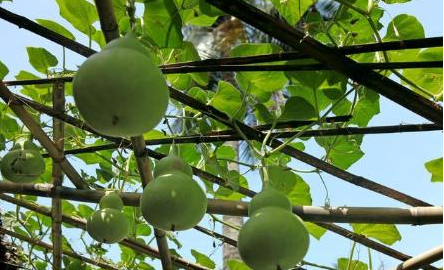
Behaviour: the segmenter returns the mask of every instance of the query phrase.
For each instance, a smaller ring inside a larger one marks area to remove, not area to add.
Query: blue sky
[[[442,131],[433,132],[378,135],[366,135],[362,146],[365,156],[350,168],[351,172],[360,175],[436,205],[442,205],[442,184],[430,183],[430,176],[425,170],[423,164],[428,160],[442,156]],[[20,29],[0,19],[0,30],[3,37],[0,53],[0,60],[9,67],[10,73],[6,79],[10,79],[21,70],[34,70],[29,66],[25,46],[43,47],[52,52],[61,60],[62,48],[25,30]],[[324,178],[329,190],[332,206],[368,206],[405,207],[405,205],[323,174]],[[443,0],[413,0],[407,4],[384,6],[388,10],[383,20],[387,22],[397,15],[404,13],[416,16],[423,25],[427,37],[442,36],[443,30],[442,18]],[[392,247],[410,255],[418,254],[442,243],[443,235],[441,225],[423,226],[410,226],[402,225],[397,227],[402,232],[403,239]],[[348,257],[351,241],[328,232],[320,241],[312,239],[311,246],[306,260],[327,265],[333,265],[338,257]],[[15,0],[13,4],[6,2],[2,4],[4,8],[32,19],[43,18],[61,21],[55,1],[49,0]],[[372,120],[370,125],[386,125],[416,123],[422,123],[426,121],[390,101],[381,98],[381,113]],[[177,234],[184,244],[181,254],[193,261],[188,249],[193,248],[207,254],[213,253],[212,258],[221,266],[221,248],[212,248],[212,239],[194,231],[188,231]],[[314,205],[323,205],[324,191],[318,177],[302,175],[311,188]],[[373,252],[375,269],[382,263],[389,269],[399,262]],[[67,50],[67,60],[68,68],[74,69],[85,59]],[[310,141],[307,146],[307,152],[320,158],[324,153]],[[257,175],[249,175],[254,190],[259,190],[259,180]],[[366,262],[366,248],[360,247],[360,258]],[[87,44],[86,36],[78,35],[80,43]],[[201,225],[211,228],[209,220],[203,220]],[[298,162],[291,163],[298,168],[305,168]],[[72,27],[67,26],[73,33]],[[441,262],[436,265],[442,266]]]

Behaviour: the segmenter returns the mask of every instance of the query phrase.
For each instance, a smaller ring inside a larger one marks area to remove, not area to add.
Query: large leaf
[[[423,88],[429,93],[434,96],[436,100],[443,101],[443,68],[422,68],[420,69],[408,69],[404,70],[403,75]],[[430,48],[421,51],[420,53],[415,55],[416,56],[414,61],[442,61],[443,57],[443,48]],[[411,89],[416,90],[415,87]]]
[[[360,137],[356,136],[338,136],[336,137],[333,136],[329,137],[316,137],[316,142],[325,149],[328,154],[328,161],[329,161],[336,166],[342,169],[347,169],[364,155],[360,148]]]
[[[2,79],[9,73],[9,69],[0,61],[0,80],[4,80]]]
[[[182,61],[190,61],[201,60],[201,59],[194,45],[190,42],[184,42],[183,45]],[[191,77],[194,81],[200,85],[205,86],[208,84],[209,77],[207,72],[199,72],[197,73],[190,73]]]
[[[355,105],[352,120],[348,123],[352,124],[356,124],[363,127],[367,126],[371,119],[376,115],[380,113],[379,94],[373,91],[366,88],[358,89],[359,98]]]
[[[310,222],[304,222],[305,226],[310,234],[311,235],[318,240],[327,232],[327,229],[326,229],[315,224]]]
[[[52,54],[50,52],[43,48],[31,47],[26,47],[30,64],[38,71],[44,74],[47,74],[50,67],[55,67],[58,63],[57,58]]]
[[[217,109],[223,111],[232,118],[242,119],[246,108],[243,107],[241,93],[233,86],[229,83],[224,81],[219,81],[218,89],[212,100],[210,104]]]
[[[406,14],[402,14],[395,17],[389,24],[387,28],[387,32],[385,38],[384,36],[384,41],[397,40],[415,39],[420,38],[424,38],[425,36],[423,27],[419,21],[413,16],[411,16]]]
[[[216,266],[213,260],[212,260],[207,256],[206,255],[199,252],[197,250],[191,249],[191,253],[194,258],[195,258],[196,262],[197,263],[203,266],[210,268],[210,269],[214,269]]]
[[[358,260],[352,260],[349,264],[349,259],[345,258],[339,258],[337,262],[337,264],[338,270],[366,270],[368,269],[367,264],[364,263]]]
[[[272,0],[272,2],[274,6],[279,12],[282,17],[284,17],[287,22],[291,25],[296,25],[299,21],[302,16],[315,1],[311,0]]]
[[[182,21],[178,10],[173,0],[153,0],[145,2],[145,9],[143,17],[144,23],[144,31],[153,41],[159,48],[181,48],[183,43],[183,36],[181,31],[182,25]]]
[[[268,169],[269,179],[271,185],[278,190],[279,190],[287,195],[293,205],[311,205],[312,201],[309,187],[300,176],[287,169],[277,166],[270,166]]]
[[[68,38],[72,40],[75,40],[75,36],[68,30],[63,26],[56,22],[50,20],[42,19],[36,19],[37,22],[41,25],[55,32]]]
[[[425,167],[427,170],[431,175],[431,181],[434,182],[443,182],[443,159],[442,157],[440,158],[431,160],[425,163]]]
[[[283,121],[304,120],[312,119],[318,116],[316,115],[315,109],[306,99],[299,97],[290,97],[286,102],[282,115],[279,117],[279,121],[285,122]]]
[[[386,244],[391,245],[400,240],[401,240],[401,236],[398,230],[395,225],[391,224],[351,224],[352,228],[355,233],[363,235],[367,237],[373,238],[381,242]]]
[[[93,26],[94,22],[98,21],[98,17],[96,9],[94,5],[85,0],[56,0],[60,10],[60,15],[69,22],[78,30],[85,34],[89,36],[95,32],[95,28]]]
[[[227,264],[230,270],[252,270],[251,268],[247,266],[244,262],[237,260],[229,260],[228,259]]]
[[[288,81],[283,72],[236,72],[236,79],[241,89],[245,92],[255,96],[265,103],[270,97],[272,92],[282,89],[287,82]],[[230,52],[230,56],[235,57],[260,55],[276,53],[283,51],[279,46],[272,44],[264,43],[262,44],[242,44],[236,47]]]

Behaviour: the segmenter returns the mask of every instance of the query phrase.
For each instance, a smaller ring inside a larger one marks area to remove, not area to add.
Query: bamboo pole
[[[399,125],[364,127],[365,128],[357,127],[335,128],[327,129],[323,129],[309,130],[300,136],[305,138],[310,137],[337,136],[344,135],[342,136],[362,134],[380,134],[403,133],[417,132],[434,131],[439,131],[443,128],[435,124],[415,124],[403,125]],[[201,143],[223,142],[232,141],[239,141],[244,139],[232,130],[226,130],[226,132],[210,132],[208,134],[180,136],[172,138],[162,138],[145,140],[146,145],[155,145],[172,144],[174,140],[174,144]],[[72,149],[64,151],[65,156],[66,155],[89,153],[117,148],[121,146],[113,142],[108,144],[96,145],[82,148]],[[290,138],[300,131],[286,131],[284,132],[271,132],[271,138]],[[254,139],[249,133],[244,135],[249,139]],[[44,158],[48,156],[47,154],[43,154]],[[213,135],[215,133],[218,135]]]
[[[318,222],[316,224],[327,229],[328,230],[354,241],[394,258],[405,261],[412,257],[389,247],[372,240],[364,236],[356,234],[348,230],[334,224]],[[0,193],[0,199],[20,206],[44,215],[49,216],[51,211],[46,208],[23,200],[21,200]],[[119,243],[137,251],[154,257],[159,258],[157,250],[128,239],[126,239]],[[85,230],[85,221],[79,218],[63,215],[63,221],[77,228]],[[182,267],[187,266],[185,269],[209,270],[207,268],[192,264],[187,262],[183,262],[179,259],[173,256],[172,259],[175,264]],[[428,265],[421,267],[426,270],[439,270],[435,266]],[[218,238],[223,241],[226,238]]]
[[[38,205],[27,201],[18,199],[4,194],[0,194],[0,199],[8,202],[22,207],[43,215],[50,217],[51,215],[51,210],[43,206]],[[156,249],[146,245],[140,243],[135,240],[129,239],[127,238],[118,243],[124,246],[128,247],[142,254],[144,254],[154,258],[160,259],[159,251]],[[176,256],[172,256],[172,262],[178,267],[186,269],[195,270],[210,270],[209,268],[202,266],[198,264],[192,263]],[[62,221],[76,228],[86,231],[86,220],[78,217],[72,216],[62,215]]]
[[[413,270],[418,269],[424,266],[437,261],[441,260],[443,257],[443,245],[434,248],[414,257],[407,260],[400,264],[391,270]]]
[[[299,216],[304,220],[314,222],[355,223],[396,224],[410,224],[415,225],[438,224],[442,224],[443,216],[443,208],[439,206],[425,207],[396,208],[382,207],[329,207],[329,208],[314,206],[293,206],[293,212]],[[2,181],[0,184],[0,193],[6,193],[26,195],[31,195],[52,198],[58,196],[62,199],[81,202],[98,203],[100,199],[106,192],[102,190],[80,190],[71,188],[63,187],[56,189],[50,184],[18,184]],[[209,198],[208,201],[207,213],[214,214],[248,217],[248,207],[249,203],[240,201],[234,201],[214,199]],[[125,205],[129,206],[138,207],[141,195],[141,193],[127,192],[117,192],[122,199]]]
[[[35,121],[32,117],[23,107],[22,102],[16,102],[17,100],[15,97],[1,81],[0,83],[0,96],[4,101],[19,118],[28,129],[46,150],[53,160],[59,164],[63,171],[77,188],[84,189],[89,189],[88,185],[84,182],[80,175],[77,173],[75,169],[65,157],[64,155],[60,153],[57,147],[48,136]]]
[[[316,60],[326,65],[356,82],[365,86],[379,93],[387,98],[425,118],[437,124],[443,125],[443,108],[439,105],[423,97],[407,88],[380,74],[358,64],[338,51],[326,46],[307,35],[303,32],[275,18],[247,3],[243,1],[204,0],[225,12],[245,22],[288,45],[293,48],[308,54]]]
[[[0,233],[3,234],[9,235],[11,237],[16,238],[21,240],[32,244],[33,245],[38,246],[46,250],[47,251],[53,251],[54,247],[51,245],[42,241],[38,240],[39,239],[29,237],[0,227]],[[93,265],[100,267],[103,269],[115,270],[119,269],[107,263],[95,260],[89,258],[73,252],[66,250],[62,250],[62,253],[68,256],[79,260],[87,263]],[[53,265],[53,269],[57,269],[54,267]]]
[[[58,270],[62,269],[62,254],[63,252],[61,219],[62,213],[62,206],[61,199],[56,192],[52,198],[51,219],[52,217],[51,229],[52,227],[51,233],[53,245],[53,269]],[[63,82],[55,82],[53,86],[52,97],[54,111],[55,110],[61,113],[65,113],[65,91]],[[53,138],[55,146],[56,146],[60,156],[63,156],[64,136],[64,122],[53,117]],[[61,187],[63,182],[63,173],[62,169],[55,159],[54,161],[53,159],[52,174],[53,189],[57,189]]]

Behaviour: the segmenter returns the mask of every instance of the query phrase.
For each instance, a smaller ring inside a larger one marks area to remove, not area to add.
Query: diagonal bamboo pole
[[[16,238],[21,240],[32,244],[33,245],[38,246],[46,250],[47,251],[53,251],[54,247],[53,246],[49,244],[34,238],[29,237],[0,227],[0,233],[3,234],[9,235],[11,237]],[[66,255],[79,260],[87,263],[93,265],[100,267],[103,269],[115,270],[119,269],[107,263],[95,260],[89,258],[73,252],[71,251],[66,250],[62,250],[62,253]],[[54,267],[53,265],[53,269],[57,269]]]
[[[425,207],[396,208],[386,207],[336,207],[300,206],[293,206],[293,212],[299,216],[304,220],[312,222],[356,223],[395,224],[409,224],[413,225],[442,224],[443,214],[443,208],[439,206]],[[0,182],[0,193],[8,193],[53,198],[59,196],[61,199],[81,202],[98,203],[100,199],[106,192],[102,190],[81,190],[65,187],[53,188],[54,186],[50,184],[18,184],[7,182]],[[234,201],[214,199],[208,199],[207,213],[234,216],[248,216],[248,207],[249,203],[240,201]],[[138,207],[141,195],[141,193],[129,192],[118,192],[125,205],[129,206]]]
[[[53,244],[53,269],[58,270],[62,269],[62,252],[63,254],[62,233],[61,221],[62,211],[62,205],[60,197],[56,194],[52,199],[51,218],[52,216],[51,231],[51,236]],[[61,113],[65,113],[65,87],[63,82],[55,82],[53,85],[52,98],[54,110],[58,111]],[[64,138],[64,122],[53,117],[53,137],[54,143],[58,150],[60,156],[65,155],[63,154]],[[62,186],[63,180],[63,173],[62,169],[55,159],[55,162],[53,159],[52,174],[53,188],[57,189]]]
[[[443,125],[443,112],[442,107],[384,76],[369,69],[359,65],[339,52],[322,44],[299,30],[275,18],[243,1],[204,0],[227,13],[234,16],[295,49],[308,54],[316,60],[343,74],[356,82],[376,91],[391,100],[425,118],[437,124]]]
[[[434,248],[414,257],[407,260],[400,264],[391,270],[413,270],[418,269],[424,266],[437,261],[441,260],[443,257],[443,245]]]
[[[43,206],[38,205],[27,201],[18,199],[4,194],[0,194],[0,199],[8,202],[22,207],[43,215],[50,217],[51,215],[51,210]],[[118,243],[124,246],[128,247],[134,250],[139,253],[147,255],[154,258],[160,259],[160,256],[158,250],[134,240],[127,238]],[[209,268],[193,263],[187,261],[181,258],[172,255],[172,260],[174,264],[178,267],[186,269],[195,270],[210,270]],[[86,230],[86,220],[76,217],[72,216],[62,215],[62,221],[68,224],[84,231]]]

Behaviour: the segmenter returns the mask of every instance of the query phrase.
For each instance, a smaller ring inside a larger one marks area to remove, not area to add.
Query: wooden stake
[[[52,230],[51,233],[53,245],[53,269],[58,270],[62,269],[62,255],[63,251],[62,236],[62,203],[60,197],[56,191],[52,200],[51,216],[52,220],[51,226]],[[61,113],[65,113],[64,106],[65,108],[65,91],[63,82],[54,82],[52,96],[53,104],[53,109]],[[60,156],[63,156],[64,136],[64,122],[56,118],[53,118],[53,137],[54,143],[58,150]],[[53,189],[57,189],[62,186],[63,180],[63,172],[61,167],[58,162],[53,160],[52,171],[52,175]]]

